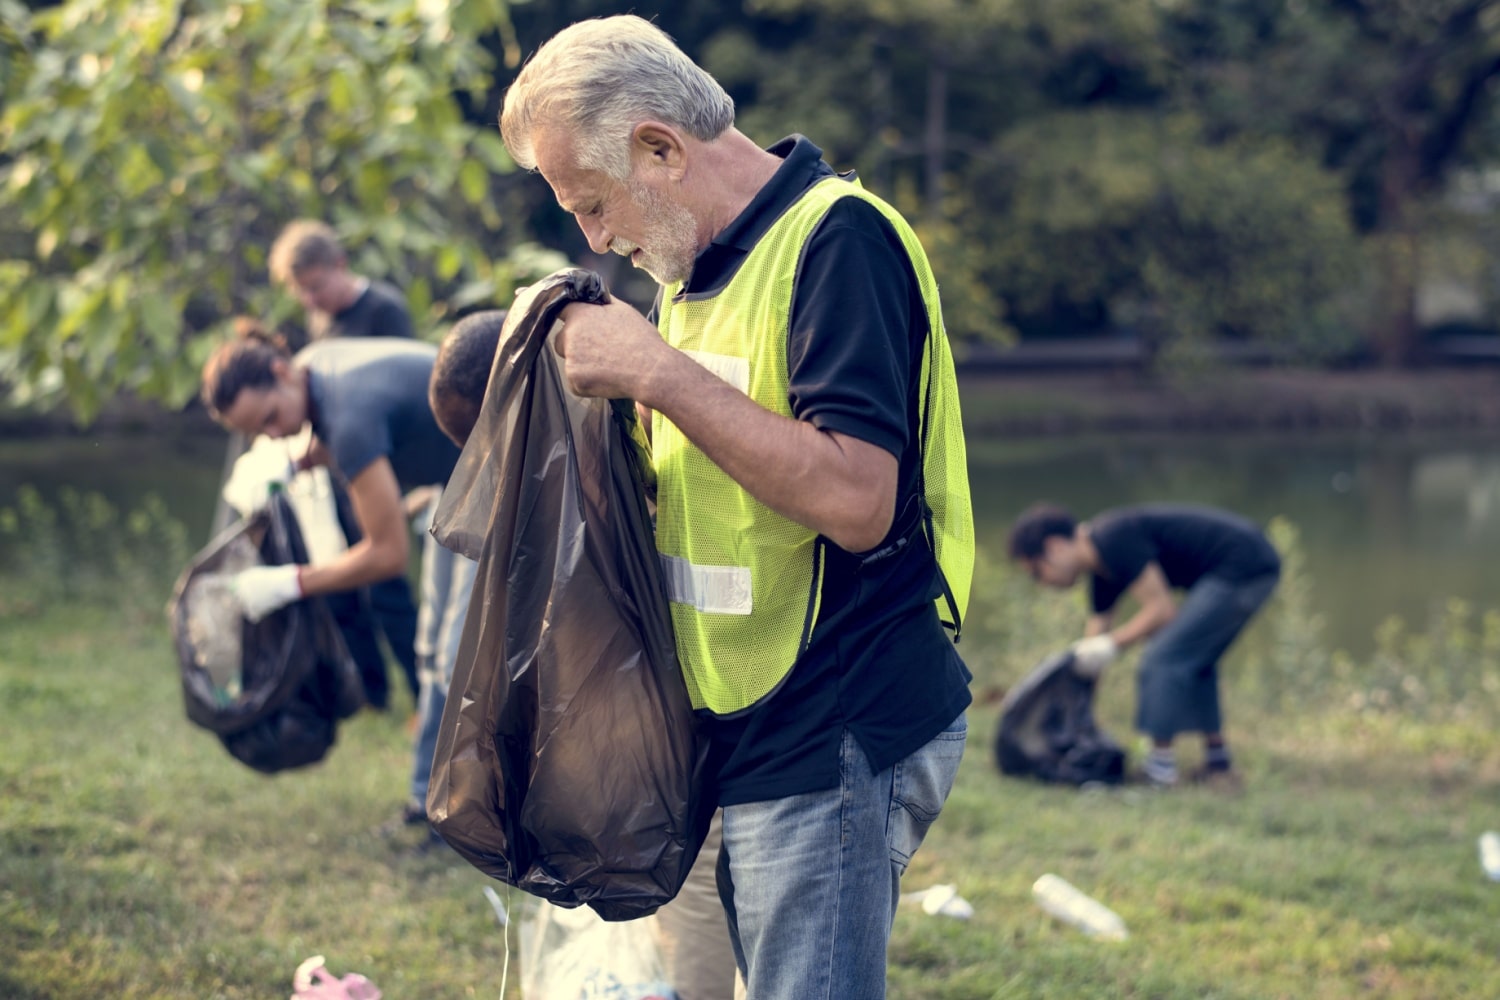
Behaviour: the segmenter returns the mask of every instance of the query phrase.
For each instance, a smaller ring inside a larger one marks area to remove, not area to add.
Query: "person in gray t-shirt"
[[[408,568],[410,538],[402,491],[447,483],[460,449],[440,430],[428,403],[427,389],[437,351],[433,345],[405,338],[342,338],[314,343],[293,357],[277,339],[253,328],[216,350],[203,369],[203,403],[222,425],[250,436],[289,437],[311,425],[314,445],[299,465],[326,464],[345,482],[362,537],[339,556],[322,564],[254,567],[235,576],[233,586],[248,619],[255,621],[302,597],[345,591],[404,575]],[[435,542],[424,548],[419,631],[435,632],[439,623],[462,620],[473,572],[446,562],[445,580],[433,580]],[[441,704],[434,687],[443,683],[439,665],[422,663],[418,716]],[[425,819],[426,767],[414,762],[412,794],[404,817],[409,823]]]

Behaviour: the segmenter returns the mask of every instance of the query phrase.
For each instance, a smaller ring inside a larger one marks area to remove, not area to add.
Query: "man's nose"
[[[591,216],[577,215],[575,217],[593,252],[603,255],[609,252],[609,246],[611,238],[603,225]]]

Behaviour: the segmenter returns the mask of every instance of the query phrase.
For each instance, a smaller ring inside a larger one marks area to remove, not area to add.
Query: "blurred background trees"
[[[501,0],[463,0],[457,3],[161,2],[77,0],[30,13],[7,1],[0,8],[6,27],[6,91],[0,113],[0,220],[6,257],[0,264],[0,374],[22,403],[65,398],[85,420],[114,393],[128,389],[175,404],[192,395],[207,344],[236,312],[283,318],[294,304],[267,287],[266,253],[281,225],[298,216],[323,217],[346,239],[356,272],[388,277],[407,290],[415,316],[428,321],[508,289],[507,252],[524,248],[524,237],[506,233],[491,199],[490,178],[511,168],[496,130],[471,120],[469,110],[483,105],[504,57],[518,61]]]
[[[732,91],[743,130],[764,144],[800,131],[909,215],[935,258],[952,335],[968,344],[1130,336],[1162,364],[1230,349],[1301,363],[1417,364],[1436,325],[1493,331],[1497,127],[1495,78],[1500,72],[1500,9],[1480,0],[696,0],[627,4],[599,0],[423,0],[196,2],[77,0],[50,6],[0,2],[0,377],[20,400],[67,399],[82,416],[122,388],[178,404],[190,394],[201,342],[237,311],[284,316],[290,305],[266,287],[264,252],[278,227],[297,214],[327,217],[349,241],[357,268],[401,283],[429,330],[476,305],[504,304],[515,281],[558,263],[538,246],[588,260],[582,239],[539,178],[511,171],[493,124],[505,89],[522,57],[568,22],[628,9],[657,21]],[[623,289],[649,295],[637,275],[595,259]]]

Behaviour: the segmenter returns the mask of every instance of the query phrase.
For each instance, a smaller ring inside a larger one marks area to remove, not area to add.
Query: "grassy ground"
[[[1470,699],[1470,710],[1430,703],[1421,710],[1372,712],[1368,677],[1397,667],[1326,664],[1297,613],[1295,576],[1230,675],[1231,732],[1249,785],[1239,797],[1204,790],[1079,792],[1000,778],[990,763],[997,695],[1076,622],[1077,609],[981,563],[979,598],[990,621],[967,654],[977,673],[970,747],[953,797],[906,878],[907,891],[952,882],[976,910],[969,922],[931,915],[903,903],[891,945],[890,996],[903,1000],[1114,997],[1187,998],[1494,998],[1500,978],[1500,885],[1483,880],[1474,843],[1482,830],[1500,827],[1500,749],[1493,738],[1500,692]],[[292,970],[308,955],[324,954],[334,972],[363,971],[392,999],[500,996],[507,946],[481,888],[491,882],[450,853],[411,855],[415,834],[380,835],[403,795],[409,756],[404,704],[390,715],[363,713],[344,726],[328,760],[305,771],[264,778],[240,765],[185,718],[158,591],[140,581],[106,601],[80,589],[69,600],[27,600],[10,577],[0,601],[0,996],[12,1000],[67,998],[265,998],[289,995]],[[1030,900],[1030,883],[1050,870],[1117,910],[1132,933],[1125,943],[1100,943],[1051,921]],[[1462,634],[1419,649],[1443,658],[1468,647],[1476,693],[1497,683],[1497,640]],[[1125,739],[1132,692],[1128,664],[1109,673],[1099,701],[1105,727]],[[1298,680],[1307,663],[1325,663],[1328,678]],[[517,959],[512,955],[506,997],[518,997]]]

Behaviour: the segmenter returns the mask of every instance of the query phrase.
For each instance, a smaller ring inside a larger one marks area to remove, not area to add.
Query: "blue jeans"
[[[1205,576],[1188,591],[1172,621],[1152,639],[1143,655],[1137,673],[1137,730],[1163,743],[1184,732],[1215,734],[1223,730],[1218,677],[1218,661],[1274,590],[1279,574],[1271,573],[1239,582]]]
[[[434,754],[470,597],[477,573],[477,563],[453,552],[439,544],[429,531],[423,530],[424,539],[416,643],[420,683],[417,710],[417,729],[411,785],[411,804],[425,810],[428,789]],[[429,523],[438,501],[436,497],[428,510]]]
[[[737,964],[746,981],[748,1000],[876,1000],[885,996],[886,952],[899,895],[899,880],[950,792],[966,742],[966,716],[962,714],[932,741],[890,768],[874,774],[858,741],[846,730],[841,744],[840,787],[773,800],[725,806],[718,878]]]

